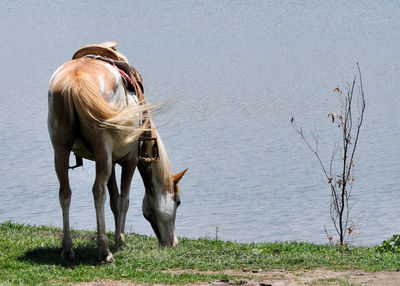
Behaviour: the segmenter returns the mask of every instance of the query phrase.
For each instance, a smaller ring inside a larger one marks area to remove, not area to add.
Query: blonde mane
[[[144,181],[152,182],[154,178],[156,180],[157,184],[161,186],[163,193],[174,193],[174,189],[173,176],[171,171],[170,162],[164,146],[162,141],[154,127],[154,126],[151,122],[151,126],[153,131],[153,136],[156,137],[156,141],[150,140],[144,141],[141,149],[141,153],[139,161],[139,170]],[[158,154],[155,154],[155,144],[157,144],[157,148]]]
[[[163,185],[165,191],[166,189],[168,193],[174,193],[172,174],[170,163],[169,159],[167,154],[163,143],[160,137],[161,136],[157,136],[157,144],[158,148],[159,156],[158,160],[151,165],[155,166],[152,168],[153,172],[157,172],[159,180]]]

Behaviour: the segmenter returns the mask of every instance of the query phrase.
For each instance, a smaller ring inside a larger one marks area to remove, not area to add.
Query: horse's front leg
[[[131,183],[132,179],[137,163],[137,158],[130,158],[121,163],[122,170],[121,175],[121,191],[118,202],[118,210],[119,212],[118,217],[118,221],[116,230],[115,235],[115,240],[116,244],[120,246],[124,244],[124,238],[125,228],[126,216],[129,206],[129,196]]]
[[[61,257],[66,260],[73,260],[75,256],[74,252],[72,249],[72,240],[70,228],[69,217],[69,210],[71,199],[71,192],[68,175],[70,150],[62,146],[57,146],[59,147],[54,147],[55,163],[55,168],[60,185],[59,192],[59,199],[62,210],[63,222],[63,239],[62,243],[63,249]]]
[[[102,145],[101,147],[95,147],[94,152],[96,163],[96,177],[94,185],[92,190],[93,194],[96,213],[97,227],[97,244],[99,248],[101,262],[113,262],[114,260],[113,256],[109,249],[107,235],[106,237],[105,217],[105,213],[104,209],[106,198],[106,187],[112,172],[112,158],[111,151]]]

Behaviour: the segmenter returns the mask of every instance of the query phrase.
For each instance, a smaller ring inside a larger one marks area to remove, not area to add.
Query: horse
[[[73,249],[69,218],[69,210],[71,199],[71,191],[68,174],[70,168],[69,159],[71,153],[95,162],[96,175],[92,189],[96,214],[97,228],[97,241],[100,262],[113,262],[114,258],[110,250],[106,232],[104,211],[107,187],[109,192],[111,209],[115,220],[115,242],[118,246],[124,244],[125,221],[129,203],[129,193],[133,174],[137,166],[146,189],[142,205],[143,216],[150,222],[161,246],[177,247],[178,242],[175,232],[175,221],[177,209],[180,203],[178,183],[187,169],[174,175],[172,173],[168,157],[163,144],[148,113],[149,105],[141,104],[135,94],[126,90],[119,72],[113,65],[93,58],[79,58],[67,62],[56,70],[50,80],[48,94],[48,130],[54,153],[54,164],[59,183],[59,201],[62,209],[63,227],[62,249],[61,257],[66,260],[73,260],[75,256]],[[156,135],[156,139],[140,142],[139,137],[146,129],[146,125]],[[121,178],[120,193],[118,190],[115,173],[115,164],[121,165]],[[157,146],[157,159],[152,155]],[[145,120],[149,124],[142,124]]]

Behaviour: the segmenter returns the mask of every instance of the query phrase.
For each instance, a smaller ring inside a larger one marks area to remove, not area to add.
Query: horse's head
[[[156,183],[151,186],[146,186],[146,192],[143,201],[142,209],[144,217],[149,221],[158,239],[161,246],[170,246],[174,247],[177,246],[178,242],[175,232],[175,222],[177,209],[181,202],[180,200],[178,183],[187,169],[177,174],[172,176],[173,190],[166,190],[163,184]]]
[[[175,221],[177,209],[181,202],[180,199],[178,184],[187,169],[174,175],[171,172],[168,158],[161,141],[158,137],[157,142],[159,153],[157,160],[149,162],[139,161],[138,167],[145,186],[145,195],[143,199],[142,209],[144,217],[149,221],[158,239],[161,246],[177,246],[178,242],[175,232]],[[145,153],[150,154],[154,147],[152,142],[144,142],[144,147]]]

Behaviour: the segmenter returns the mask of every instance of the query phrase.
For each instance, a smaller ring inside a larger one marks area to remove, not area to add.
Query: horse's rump
[[[93,130],[107,130],[118,143],[127,144],[136,141],[145,128],[139,125],[139,119],[142,119],[142,111],[148,107],[139,105],[133,100],[127,100],[126,96],[131,95],[124,95],[119,101],[112,104],[102,96],[119,90],[115,86],[113,90],[100,90],[106,88],[106,84],[97,80],[93,73],[96,73],[95,64],[91,67],[91,60],[84,60],[85,67],[79,67],[82,62],[74,65],[74,61],[70,62],[72,67],[65,70],[58,76],[54,76],[56,81],[53,85],[54,90],[52,90],[53,96],[56,96],[63,100],[65,114],[71,127],[78,125],[81,133],[87,136],[94,133]],[[120,80],[107,85],[121,85]],[[119,92],[124,92],[122,86]],[[99,79],[104,81],[107,79]]]

